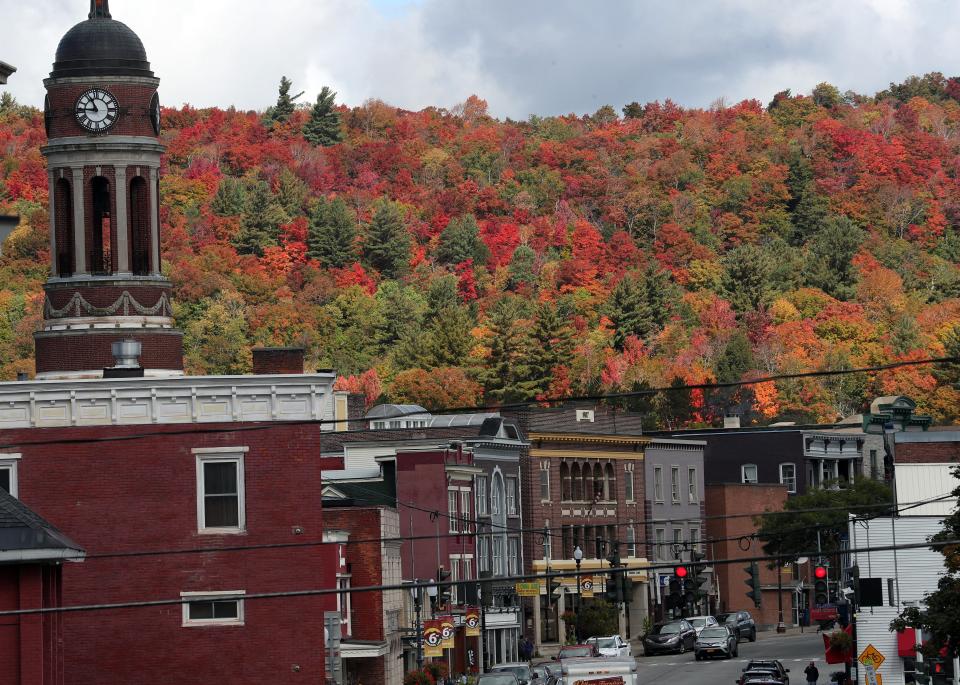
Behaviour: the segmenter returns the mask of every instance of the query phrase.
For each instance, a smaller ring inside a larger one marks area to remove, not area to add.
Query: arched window
[[[571,469],[572,491],[572,499],[575,501],[579,501],[583,499],[583,492],[581,476],[581,472],[579,464],[575,462]]]
[[[593,497],[593,488],[592,481],[593,479],[591,466],[586,462],[582,467],[582,495],[581,499],[585,501],[592,501]]]
[[[91,273],[100,274],[107,274],[112,273],[112,244],[113,232],[111,210],[112,204],[111,199],[110,182],[104,177],[98,176],[91,179],[91,189],[92,211],[90,218],[88,234],[90,239],[88,243],[89,265]]]
[[[592,499],[596,501],[605,499],[604,492],[604,481],[602,468],[599,463],[593,465],[593,476]]]
[[[617,501],[617,494],[615,472],[613,464],[608,462],[605,467],[605,499],[609,501]]]
[[[56,181],[54,198],[55,212],[55,245],[56,249],[55,262],[56,274],[61,277],[71,277],[75,269],[74,258],[74,224],[72,190],[68,181],[64,177]]]
[[[129,190],[129,209],[128,213],[130,230],[131,271],[137,275],[146,275],[150,273],[150,254],[151,248],[149,194],[147,183],[143,178],[138,176],[132,179]]]
[[[492,480],[491,497],[491,510],[492,516],[496,519],[502,518],[505,514],[504,489],[503,481],[502,477],[499,473],[495,473]]]
[[[570,501],[572,496],[571,487],[571,481],[570,470],[566,462],[567,461],[562,461],[560,467],[561,495],[561,501]]]

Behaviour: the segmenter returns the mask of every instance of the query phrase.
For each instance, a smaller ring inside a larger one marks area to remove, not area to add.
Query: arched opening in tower
[[[74,259],[74,218],[72,198],[72,191],[69,181],[61,177],[56,181],[54,198],[55,210],[55,244],[56,252],[55,272],[58,277],[72,277],[75,268]]]
[[[144,178],[138,176],[132,179],[129,190],[129,209],[131,240],[131,267],[134,274],[139,275],[148,275],[150,271],[150,248],[151,244],[150,223],[149,193],[147,184]]]
[[[109,274],[113,272],[112,263],[112,252],[111,197],[109,181],[104,177],[98,176],[91,179],[91,196],[92,204],[89,260],[91,272],[95,274]]]

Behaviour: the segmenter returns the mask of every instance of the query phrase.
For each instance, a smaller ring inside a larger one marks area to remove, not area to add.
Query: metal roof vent
[[[142,347],[140,342],[132,339],[128,339],[112,343],[112,352],[115,362],[114,368],[139,368],[139,358],[141,354]]]

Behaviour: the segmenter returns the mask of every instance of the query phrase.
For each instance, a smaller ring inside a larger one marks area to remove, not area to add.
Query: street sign
[[[865,666],[871,665],[875,671],[881,667],[885,660],[885,658],[872,644],[868,644],[858,657],[858,661]]]
[[[540,593],[540,586],[539,582],[518,582],[516,585],[516,594],[521,597],[537,597]]]
[[[586,576],[581,579],[580,583],[580,587],[581,595],[586,598],[594,597],[594,581],[592,576]]]

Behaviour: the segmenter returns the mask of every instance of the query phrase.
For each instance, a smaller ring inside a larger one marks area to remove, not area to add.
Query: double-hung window
[[[680,503],[680,468],[676,465],[671,468],[671,484],[672,502],[676,504]]]
[[[655,502],[660,503],[664,502],[663,489],[663,467],[658,465],[654,467],[654,494]]]
[[[631,462],[624,465],[625,471],[625,498],[626,502],[633,502],[635,497],[634,492],[634,466]]]
[[[516,537],[510,537],[508,540],[508,573],[511,575],[519,575],[520,571],[519,556],[519,539]]]
[[[180,597],[186,600],[182,605],[182,626],[221,625],[240,625],[244,624],[243,599],[244,591],[216,591],[212,592],[181,592]]]
[[[796,483],[796,466],[792,463],[783,463],[779,465],[780,475],[780,483],[786,485],[788,493],[792,494],[797,492]]]
[[[493,576],[504,576],[504,537],[498,535],[493,538],[492,543],[493,569]]]
[[[198,448],[193,450],[197,460],[197,501],[198,531],[202,533],[211,533],[218,534],[243,532],[245,527],[244,474],[244,457],[248,447],[228,447],[226,448]]]
[[[459,491],[455,488],[450,488],[448,491],[448,521],[449,523],[448,532],[455,533],[459,532],[458,505],[459,497],[458,495]]]
[[[635,530],[632,525],[626,528],[627,557],[636,557],[636,545]]]
[[[655,530],[656,546],[655,554],[657,559],[662,559],[666,558],[665,528],[658,528]]]
[[[694,503],[698,501],[698,484],[697,469],[694,467],[688,467],[688,503]]]
[[[478,570],[482,572],[489,571],[490,569],[490,539],[489,535],[480,535],[478,538]]]
[[[461,531],[467,533],[471,532],[471,514],[470,510],[471,500],[471,494],[469,490],[464,489],[460,491],[461,503],[461,508],[460,513],[462,521]]]
[[[477,516],[484,516],[488,515],[487,494],[487,489],[488,479],[484,476],[478,476],[475,481],[476,495],[476,512]]]
[[[0,489],[4,490],[15,497],[18,497],[18,463],[22,455],[11,453],[0,454]]]
[[[541,501],[550,501],[550,461],[541,461],[539,474],[540,496]]]
[[[742,483],[748,484],[754,484],[758,483],[758,473],[756,464],[743,464],[741,467],[741,477]]]
[[[505,477],[506,499],[506,514],[509,516],[519,516],[518,505],[518,483],[516,478],[510,477]]]

